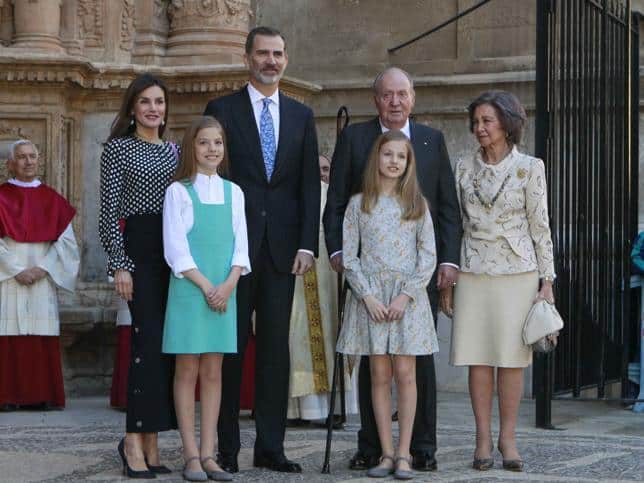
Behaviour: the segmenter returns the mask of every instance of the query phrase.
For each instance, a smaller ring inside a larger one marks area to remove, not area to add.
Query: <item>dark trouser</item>
[[[436,430],[436,381],[434,361],[433,355],[416,356],[417,405],[410,450],[413,455],[425,455],[433,458],[437,449]],[[371,383],[369,363],[369,358],[365,356],[361,358],[359,370],[359,399],[361,428],[358,433],[358,450],[365,455],[381,456],[381,449],[371,398]],[[438,292],[434,290],[428,292],[435,322],[437,319]]]
[[[173,401],[174,356],[161,353],[166,302],[169,279],[169,269],[163,257],[162,232],[162,215],[136,215],[128,218],[125,231],[126,245],[126,252],[133,260],[136,268],[133,274],[133,300],[128,303],[132,318],[131,335],[131,353],[128,380],[126,432],[148,433],[176,429],[177,425]]]
[[[240,449],[239,420],[240,390],[243,358],[251,325],[251,314],[255,311],[256,327],[255,419],[256,429],[255,454],[270,456],[282,454],[285,433],[289,379],[289,326],[295,279],[292,274],[277,272],[269,252],[265,238],[258,256],[252,263],[252,272],[248,275],[241,277],[237,289],[238,354],[225,354],[222,369],[222,399],[218,426],[219,448],[220,453],[236,456]]]

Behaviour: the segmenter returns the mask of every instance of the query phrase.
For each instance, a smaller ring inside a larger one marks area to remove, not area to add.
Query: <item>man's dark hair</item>
[[[273,37],[278,36],[283,40],[284,44],[284,48],[286,51],[286,40],[279,30],[271,27],[262,26],[258,26],[253,29],[248,33],[245,45],[245,51],[247,55],[250,55],[252,52],[255,37],[258,35]]]

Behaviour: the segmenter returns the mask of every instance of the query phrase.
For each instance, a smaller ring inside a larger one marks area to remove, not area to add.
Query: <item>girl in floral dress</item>
[[[439,350],[426,288],[436,267],[435,240],[431,215],[417,183],[415,158],[412,145],[401,131],[389,131],[376,139],[365,170],[362,193],[351,198],[346,209],[343,228],[343,248],[345,275],[352,289],[345,306],[343,324],[338,343],[338,351],[347,354],[370,355],[373,406],[382,450],[381,463],[368,471],[369,477],[382,477],[392,474],[399,479],[411,479],[413,475],[410,466],[410,443],[416,407],[416,387],[415,364],[416,356],[431,354]],[[396,382],[400,433],[398,449],[394,454],[391,417],[391,398],[392,376]]]

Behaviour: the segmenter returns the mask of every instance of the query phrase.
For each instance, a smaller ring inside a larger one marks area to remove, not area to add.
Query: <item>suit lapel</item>
[[[375,117],[371,122],[369,129],[366,133],[364,141],[365,142],[364,149],[364,156],[361,157],[360,162],[363,164],[360,168],[360,172],[364,172],[369,156],[374,145],[377,139],[382,133],[382,129],[379,118]]]
[[[236,124],[242,135],[246,140],[246,145],[248,146],[249,154],[253,161],[261,170],[265,179],[267,180],[261,147],[261,143],[248,91],[246,86],[239,92],[238,105],[233,114]]]
[[[410,132],[412,145],[415,153],[417,157],[421,156],[422,160],[427,158],[427,154],[432,147],[430,144],[430,140],[420,134],[418,129],[416,123],[410,121]]]
[[[426,187],[429,182],[432,170],[430,165],[432,161],[432,150],[435,149],[428,136],[422,135],[422,130],[418,129],[416,123],[410,121],[410,129],[411,141],[415,154],[417,166],[417,177],[421,188]]]

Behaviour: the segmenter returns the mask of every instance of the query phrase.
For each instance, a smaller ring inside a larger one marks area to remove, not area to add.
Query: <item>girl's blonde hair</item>
[[[194,145],[195,140],[198,134],[202,129],[211,128],[217,128],[221,134],[224,147],[223,159],[217,168],[217,173],[224,178],[228,177],[229,167],[228,152],[225,132],[220,122],[212,116],[204,116],[194,120],[186,130],[182,139],[180,159],[178,168],[173,180],[186,182],[189,181],[193,182],[196,176],[198,163],[196,157]]]
[[[361,210],[366,213],[370,213],[378,198],[381,191],[381,177],[379,169],[379,157],[381,148],[386,144],[393,141],[401,141],[405,143],[407,150],[407,165],[403,174],[398,180],[396,192],[402,208],[402,219],[407,221],[420,219],[424,214],[427,208],[427,203],[421,192],[416,175],[416,160],[413,148],[408,138],[400,131],[388,131],[377,138],[370,153],[364,173],[361,206]]]

